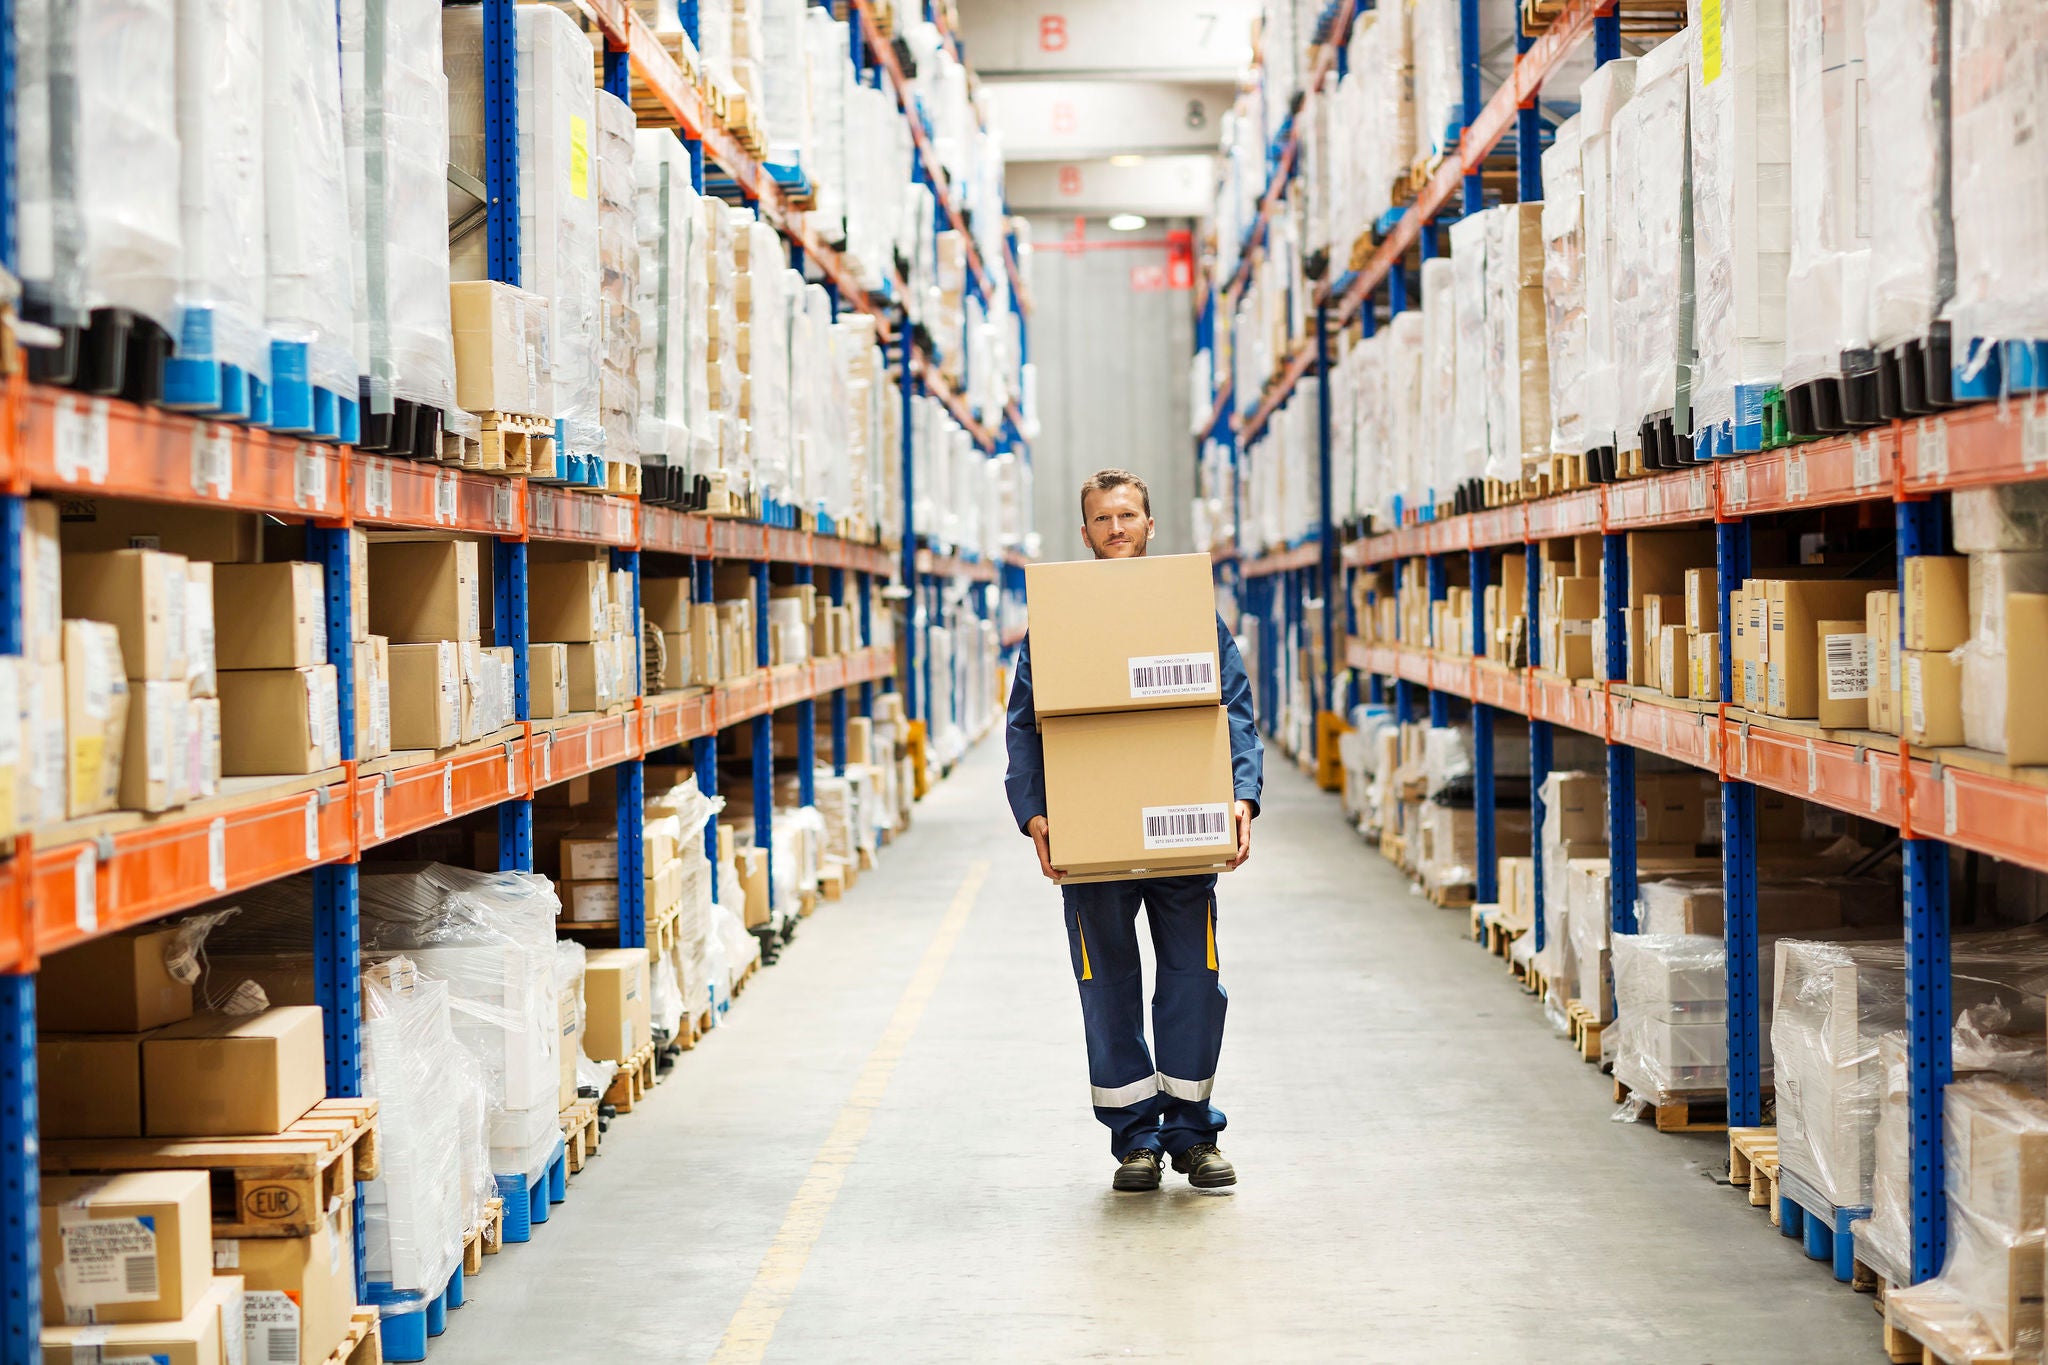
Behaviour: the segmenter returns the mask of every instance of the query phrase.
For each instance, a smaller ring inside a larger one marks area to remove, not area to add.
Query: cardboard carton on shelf
[[[478,544],[467,540],[420,540],[416,541],[374,541],[369,544],[370,584],[370,631],[387,636],[394,645],[445,641],[472,642],[481,638],[481,593]]]
[[[187,681],[187,598],[184,557],[152,550],[130,549],[101,553],[65,555],[62,568],[62,597],[65,616],[107,622],[117,630],[126,675],[136,680]]]
[[[1900,593],[1904,648],[1924,651],[1947,650],[1960,646],[1970,636],[1969,585],[1969,559],[1963,556],[1909,556],[1902,560],[1902,585]]]
[[[650,1002],[649,961],[646,949],[632,948],[589,952],[586,958],[584,985],[585,1013],[585,1053],[594,1060],[622,1061],[652,1041]]]
[[[530,716],[535,720],[559,718],[570,713],[567,647],[561,644],[544,643],[528,645],[528,681]]]
[[[42,1139],[142,1137],[141,1043],[146,1033],[65,1033],[43,1030],[37,1039],[39,1125]]]
[[[388,647],[390,675],[389,694],[391,747],[395,750],[439,750],[459,743],[461,720],[461,672],[458,646],[452,641],[412,644],[393,644]]]
[[[1933,747],[1959,746],[1964,742],[1961,696],[1961,663],[1948,651],[1925,651],[1907,650],[1902,653],[1902,738],[1911,745]]]
[[[216,616],[216,662],[222,670],[308,667],[330,662],[327,650],[324,573],[320,565],[302,560],[267,563],[219,565],[214,569],[214,600]]]
[[[692,597],[691,583],[687,578],[643,576],[641,583],[641,610],[646,622],[664,634],[688,631]]]
[[[64,782],[66,814],[72,819],[117,808],[126,734],[129,693],[118,631],[109,623],[69,619],[63,623],[63,711],[65,746]]]
[[[211,1287],[210,1189],[207,1173],[198,1171],[154,1171],[83,1177],[46,1176],[40,1187],[43,1303],[45,1325],[156,1322],[182,1319],[197,1306]]]
[[[44,1363],[98,1359],[110,1365],[116,1361],[147,1361],[154,1365],[240,1365],[247,1360],[243,1282],[239,1275],[214,1274],[197,1303],[180,1318],[164,1321],[127,1322],[105,1326],[45,1326],[40,1337]]]
[[[145,1134],[152,1137],[260,1135],[282,1133],[326,1095],[322,1013],[318,1006],[279,1006],[251,1015],[202,1014],[164,1028],[142,1041]]]
[[[1046,718],[1041,725],[1053,865],[1074,883],[1220,871],[1235,854],[1234,794],[1227,715],[1220,706]],[[1114,766],[1102,763],[1105,751],[1120,756]]]
[[[594,558],[532,563],[529,567],[529,639],[534,642],[579,643],[600,640],[608,633],[608,606],[611,600],[609,569],[604,563]]]
[[[391,752],[391,680],[389,643],[385,637],[372,635],[351,644],[355,667],[355,699],[354,703],[356,758],[360,761],[375,760]]]
[[[1870,642],[1864,619],[1817,622],[1821,677],[1817,700],[1817,723],[1826,728],[1861,729],[1868,728],[1870,685]]]
[[[456,370],[456,404],[468,412],[522,415],[548,414],[554,410],[552,370],[546,362],[550,301],[547,296],[495,281],[463,281],[450,284],[450,310]]]
[[[358,1206],[348,1205],[335,1212],[328,1228],[306,1236],[217,1239],[212,1242],[213,1267],[240,1275],[245,1285],[244,1309],[251,1365],[324,1365],[347,1334],[356,1308],[353,1221]]]
[[[1867,593],[1885,588],[1881,581],[1778,577],[1761,581],[1768,622],[1764,645],[1764,697],[1761,709],[1773,717],[1810,720],[1818,716],[1821,675],[1818,626],[1822,620],[1844,620],[1864,606]],[[1758,702],[1753,694],[1747,704],[1757,710]]]
[[[41,1029],[59,1032],[137,1033],[191,1018],[194,1008],[192,987],[172,974],[168,960],[178,952],[179,930],[162,928],[95,938],[42,960],[37,983],[37,1023]]]
[[[186,681],[132,680],[131,684],[118,797],[120,809],[157,813],[181,806],[197,794],[191,789],[191,766],[186,760],[191,747],[192,701]]]
[[[1173,555],[1132,559],[1033,564],[1025,570],[1031,603],[1030,644],[1037,715],[1042,719],[1090,713],[1211,706],[1220,702],[1220,676],[1212,569],[1207,555]]]
[[[313,774],[341,763],[336,670],[329,664],[309,668],[224,671],[220,676],[223,727],[222,771],[227,776]]]

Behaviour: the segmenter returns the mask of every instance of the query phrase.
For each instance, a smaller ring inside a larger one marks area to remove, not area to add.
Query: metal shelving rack
[[[48,953],[291,874],[315,875],[317,997],[325,1012],[329,1094],[360,1093],[358,861],[377,846],[462,816],[497,811],[501,867],[532,868],[532,798],[537,789],[609,767],[617,771],[621,947],[645,946],[641,836],[645,759],[686,746],[706,790],[716,792],[716,735],[743,722],[754,726],[756,838],[770,849],[772,713],[798,708],[802,796],[811,799],[816,702],[830,706],[833,770],[845,771],[849,715],[871,713],[877,686],[893,691],[918,675],[920,614],[907,611],[901,651],[876,642],[886,583],[899,578],[936,599],[948,577],[975,579],[984,616],[994,609],[995,567],[906,544],[902,552],[809,530],[685,514],[622,498],[400,460],[29,384],[17,372],[0,393],[0,544],[0,653],[24,653],[20,564],[26,497],[39,491],[225,507],[304,523],[328,584],[327,628],[338,675],[342,765],[311,778],[237,781],[234,793],[171,813],[21,835],[0,863],[0,1353],[7,1362],[38,1359],[40,1311],[35,970]],[[410,765],[355,762],[348,528],[405,526],[492,538],[494,619],[512,624],[518,723],[489,738]],[[540,539],[602,545],[638,585],[645,552],[683,557],[698,594],[708,601],[717,560],[753,566],[761,671],[744,680],[683,694],[635,695],[630,711],[551,722],[530,719],[525,650],[527,545]],[[827,284],[835,307],[877,314],[883,338],[900,338],[902,393],[928,392],[947,405],[985,451],[1027,450],[1016,409],[982,419],[911,344],[892,303],[863,289],[850,267],[707,109],[699,92],[625,0],[577,0],[605,40],[604,87],[624,96],[636,80],[674,115],[700,190],[707,157],[791,244],[793,265]],[[513,0],[484,0],[489,258],[493,278],[519,283]],[[789,566],[799,581],[822,581],[835,604],[857,604],[861,647],[848,655],[769,669],[766,600],[771,565]],[[920,176],[933,185],[941,228],[966,223],[929,148],[929,133],[868,3],[856,0],[852,62],[869,86],[889,79],[918,144]],[[15,269],[13,0],[0,0],[0,264]],[[1004,255],[1021,332],[1029,320],[1011,242]],[[977,253],[969,261],[983,298],[996,296]],[[907,484],[912,438],[905,424],[902,451]],[[693,40],[695,4],[678,3]]]
[[[1278,645],[1312,596],[1328,604],[1323,705],[1330,708],[1340,659],[1377,701],[1389,695],[1399,719],[1448,723],[1452,698],[1471,706],[1480,846],[1477,899],[1497,898],[1490,814],[1494,789],[1490,714],[1503,710],[1528,719],[1533,791],[1550,769],[1555,726],[1602,740],[1607,756],[1613,931],[1633,932],[1636,858],[1632,797],[1637,754],[1649,752],[1719,777],[1729,996],[1729,1124],[1740,1127],[1761,1121],[1755,789],[1764,788],[1896,828],[1902,841],[1908,985],[1911,1274],[1917,1283],[1941,1269],[1947,1245],[1941,1092],[1951,1077],[1949,845],[2048,873],[2048,771],[2007,768],[1993,756],[1966,750],[1919,750],[1893,737],[1858,733],[1853,741],[1804,723],[1769,719],[1720,703],[1676,701],[1614,679],[1574,684],[1544,670],[1532,632],[1529,668],[1512,670],[1485,659],[1482,637],[1457,650],[1370,645],[1352,637],[1350,574],[1374,566],[1427,574],[1433,598],[1443,596],[1449,563],[1465,560],[1475,594],[1488,582],[1495,554],[1526,554],[1529,620],[1536,620],[1541,542],[1585,533],[1603,535],[1603,622],[1611,661],[1625,658],[1626,532],[1647,527],[1713,526],[1721,595],[1721,697],[1729,695],[1728,594],[1748,575],[1751,519],[1851,503],[1891,504],[1897,556],[1947,552],[1945,493],[1954,489],[2048,478],[2048,396],[2029,393],[1841,436],[1441,519],[1421,519],[1344,543],[1329,514],[1329,422],[1321,423],[1323,513],[1307,544],[1249,560],[1218,550],[1218,572],[1242,575],[1243,605],[1261,624],[1255,694],[1266,717],[1279,707]],[[1620,55],[1614,0],[1569,0],[1541,38],[1519,41],[1515,71],[1482,106],[1469,77],[1461,142],[1357,270],[1334,277],[1318,294],[1314,321],[1233,431],[1227,421],[1227,379],[1207,438],[1250,447],[1302,377],[1326,371],[1329,334],[1356,319],[1370,331],[1375,293],[1387,284],[1394,312],[1405,306],[1401,260],[1460,194],[1464,211],[1476,210],[1478,166],[1517,120],[1517,183],[1522,199],[1540,198],[1539,131],[1530,126],[1543,79],[1590,33],[1600,63]],[[1246,247],[1249,254],[1293,169],[1284,150]],[[1198,325],[1198,346],[1228,319],[1213,290]],[[1475,5],[1463,11],[1468,73],[1477,54]],[[1335,0],[1325,21],[1342,33],[1355,3]],[[1227,302],[1250,271],[1247,260],[1223,290]],[[1347,644],[1335,648],[1341,604]]]

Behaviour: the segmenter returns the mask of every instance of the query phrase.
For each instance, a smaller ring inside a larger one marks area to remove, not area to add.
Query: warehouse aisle
[[[1715,1179],[1723,1143],[1609,1123],[1608,1084],[1542,1027],[1536,1006],[1460,935],[1465,916],[1433,909],[1341,825],[1334,802],[1277,761],[1251,864],[1226,882],[1220,944],[1232,1008],[1217,1097],[1234,1121],[1223,1143],[1244,1180],[1234,1197],[1197,1196],[1177,1177],[1159,1195],[1112,1195],[1107,1147],[1087,1109],[1080,1026],[1056,902],[1002,807],[1000,745],[988,741],[917,810],[917,825],[845,902],[825,908],[643,1111],[620,1121],[537,1240],[494,1257],[429,1357],[437,1365],[621,1361],[739,1360],[821,1361],[1154,1359],[1541,1362],[1869,1362],[1879,1351],[1870,1300],[1837,1285]]]

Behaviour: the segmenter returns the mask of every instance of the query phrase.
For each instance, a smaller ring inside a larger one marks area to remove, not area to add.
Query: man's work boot
[[[1237,1182],[1234,1168],[1213,1143],[1202,1143],[1191,1147],[1187,1151],[1171,1158],[1174,1171],[1188,1175],[1191,1186],[1200,1189],[1212,1189],[1233,1186]]]
[[[1157,1191],[1161,1182],[1161,1166],[1159,1153],[1149,1149],[1136,1149],[1123,1157],[1114,1176],[1113,1187],[1116,1191],[1131,1192]]]

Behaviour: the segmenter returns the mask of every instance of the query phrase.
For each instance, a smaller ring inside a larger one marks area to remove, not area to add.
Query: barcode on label
[[[1130,695],[1133,699],[1200,694],[1214,691],[1217,686],[1216,656],[1212,654],[1185,654],[1165,656],[1143,656],[1128,658]]]
[[[1856,440],[1854,448],[1854,481],[1856,489],[1863,490],[1877,485],[1881,477],[1881,461],[1876,435],[1866,435]]]
[[[1826,688],[1829,700],[1850,700],[1868,696],[1869,638],[1866,634],[1831,634],[1823,637]]]
[[[264,1359],[270,1365],[297,1365],[299,1358],[298,1331],[292,1327],[270,1327],[266,1333],[266,1347]]]
[[[155,1299],[159,1294],[157,1260],[153,1253],[130,1255],[124,1258],[123,1275],[124,1289],[127,1294],[142,1299]]]
[[[297,506],[324,509],[326,502],[326,459],[316,448],[306,443],[296,445],[294,456],[294,499]]]
[[[389,464],[373,457],[364,462],[364,494],[365,514],[372,516],[390,516],[393,510],[392,470]]]
[[[1921,477],[1945,477],[1948,471],[1948,435],[1944,419],[1934,418],[1926,421],[1919,435],[1915,472]]]
[[[1144,846],[1147,850],[1232,843],[1230,811],[1226,803],[1143,808],[1142,813]]]

